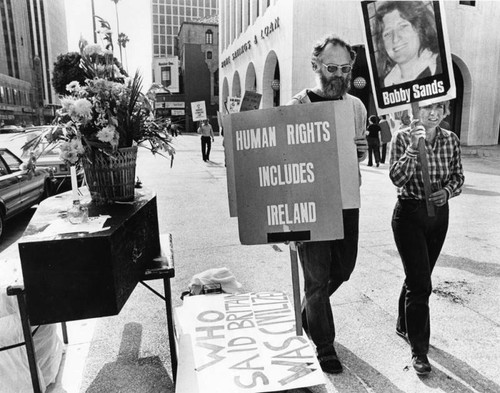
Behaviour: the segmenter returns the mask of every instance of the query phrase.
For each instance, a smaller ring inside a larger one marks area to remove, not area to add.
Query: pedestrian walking
[[[344,238],[339,240],[303,242],[297,245],[304,276],[305,301],[302,316],[304,329],[307,331],[316,347],[319,362],[323,371],[329,373],[342,373],[342,365],[338,358],[334,345],[336,332],[329,297],[340,287],[343,282],[348,280],[354,268],[358,249],[359,209],[343,209]],[[318,78],[318,85],[310,89],[306,89],[294,96],[288,105],[339,100],[344,100],[352,104],[354,111],[355,128],[352,132],[353,141],[356,145],[358,162],[366,158],[368,148],[365,136],[366,118],[366,109],[359,99],[347,93],[351,83],[351,72],[356,56],[350,45],[338,37],[330,35],[314,46],[312,53],[312,68]]]
[[[197,130],[198,133],[201,134],[201,149],[203,161],[209,161],[209,159],[211,148],[211,142],[214,141],[214,135],[212,127],[207,120],[203,120],[202,123]]]
[[[419,375],[429,374],[431,368],[427,355],[429,348],[430,326],[429,298],[432,291],[431,275],[444,243],[449,223],[448,200],[460,194],[464,179],[459,138],[452,132],[443,129],[438,125],[449,112],[449,101],[420,107],[418,121],[414,120],[410,127],[399,130],[391,143],[390,166],[390,177],[397,190],[398,199],[392,216],[392,228],[396,245],[404,267],[405,277],[399,299],[396,333],[409,341],[411,349],[413,367]],[[429,217],[426,206],[421,162],[418,153],[418,140],[424,138],[429,166],[432,192],[428,200],[435,206],[435,216]]]
[[[380,133],[381,129],[378,123],[379,121],[378,117],[374,115],[369,117],[369,124],[367,128],[368,157],[368,166],[373,166],[373,160],[375,160],[376,166],[379,167],[380,163]]]
[[[381,164],[385,164],[387,153],[387,144],[391,141],[392,137],[392,128],[387,120],[385,115],[382,115],[379,121],[380,133],[380,156],[381,154],[380,161]]]

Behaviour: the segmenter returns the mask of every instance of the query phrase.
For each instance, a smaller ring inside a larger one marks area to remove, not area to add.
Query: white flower
[[[97,138],[102,142],[106,142],[111,143],[116,137],[116,129],[113,125],[109,125],[100,130],[97,134]]]
[[[70,92],[76,92],[80,89],[80,85],[78,81],[73,81],[66,85],[66,90]]]
[[[103,53],[103,51],[100,45],[96,44],[88,44],[83,50],[84,54],[89,55],[89,56],[94,55],[94,54],[99,55]]]
[[[92,115],[92,105],[90,101],[84,98],[81,98],[73,102],[73,112],[78,116],[82,118],[85,118],[90,119]]]

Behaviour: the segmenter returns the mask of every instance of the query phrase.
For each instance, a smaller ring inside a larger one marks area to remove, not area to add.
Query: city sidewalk
[[[345,369],[341,375],[327,376],[327,385],[309,388],[313,392],[374,392],[378,393],[475,392],[500,392],[500,309],[498,305],[500,270],[500,180],[500,161],[490,157],[479,158],[465,153],[463,160],[466,179],[462,195],[450,201],[450,226],[447,239],[433,275],[433,294],[431,298],[431,348],[429,356],[434,372],[427,378],[418,377],[411,368],[409,345],[394,333],[397,301],[404,274],[392,236],[390,224],[396,193],[388,177],[388,164],[375,168],[361,164],[362,175],[359,254],[357,266],[349,282],[345,283],[331,299],[336,323],[338,352]],[[237,218],[229,218],[222,138],[216,137],[210,162],[202,162],[199,135],[181,135],[175,139],[177,152],[172,169],[164,158],[154,157],[143,149],[139,155],[138,174],[144,186],[157,191],[160,228],[161,233],[169,232],[173,235],[176,276],[172,281],[173,306],[181,306],[180,293],[186,289],[192,276],[209,268],[227,267],[243,285],[244,291],[283,291],[292,296],[289,252],[285,244],[242,246],[238,240]],[[118,316],[69,323],[69,340],[57,382],[47,392],[174,392],[168,347],[164,303],[139,284]],[[162,293],[162,284],[152,283]]]

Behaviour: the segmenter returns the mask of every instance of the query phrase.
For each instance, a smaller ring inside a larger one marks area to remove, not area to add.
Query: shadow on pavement
[[[429,353],[429,357],[433,362],[437,363],[448,371],[462,380],[462,381],[453,378],[441,371],[433,368],[432,378],[421,378],[423,383],[432,388],[445,392],[456,392],[465,393],[472,392],[491,393],[500,392],[500,386],[494,382],[485,377],[476,370],[463,361],[441,349],[431,345]]]
[[[335,347],[344,367],[343,373],[336,376],[328,376],[333,385],[338,393],[366,392],[401,393],[406,393],[395,385],[387,378],[376,369],[356,355],[344,346],[336,342]]]
[[[109,393],[137,393],[141,392],[156,393],[161,393],[174,392],[174,386],[172,381],[160,358],[157,356],[139,358],[139,354],[142,337],[142,325],[138,323],[127,323],[124,327],[119,352],[115,362],[105,364],[96,377],[92,382],[86,392],[89,393],[104,392]]]

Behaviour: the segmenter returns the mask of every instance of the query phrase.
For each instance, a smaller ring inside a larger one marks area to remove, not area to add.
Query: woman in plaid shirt
[[[429,347],[430,328],[429,309],[429,298],[432,290],[431,274],[439,255],[447,233],[449,216],[448,203],[449,199],[460,194],[464,181],[459,138],[452,132],[439,127],[441,120],[449,114],[449,102],[443,102],[419,108],[419,122],[413,121],[411,126],[398,131],[391,142],[390,177],[397,189],[398,199],[392,216],[392,226],[395,242],[403,264],[406,277],[400,294],[396,332],[409,341],[412,353],[412,365],[418,374],[428,374],[431,370],[427,355]],[[435,216],[431,217],[427,214],[421,163],[418,154],[418,142],[419,138],[425,138],[425,142],[431,185],[431,194],[429,199],[435,208]]]

